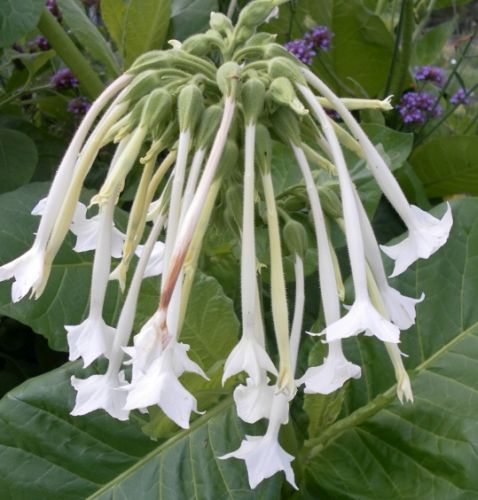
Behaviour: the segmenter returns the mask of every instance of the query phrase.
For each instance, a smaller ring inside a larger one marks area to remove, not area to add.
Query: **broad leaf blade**
[[[476,387],[476,371],[478,367],[478,311],[476,307],[476,295],[478,291],[478,199],[468,199],[454,205],[454,226],[447,244],[429,260],[419,262],[394,284],[406,293],[415,296],[424,291],[427,299],[418,306],[416,327],[403,334],[402,350],[411,356],[403,361],[408,369],[416,367],[412,382],[416,403],[400,406],[394,394],[392,368],[378,342],[358,340],[365,380],[352,381],[347,407],[355,410],[323,431],[311,444],[313,457],[308,464],[308,489],[327,498],[421,498],[425,499],[448,498],[475,498],[478,493],[478,481],[473,471],[478,467],[478,452],[475,445],[478,439],[478,428],[475,417],[478,411],[478,393]]]
[[[130,66],[138,56],[153,49],[160,49],[164,43],[168,29],[171,10],[170,0],[130,0],[126,9],[124,20],[124,29],[122,46],[124,53],[124,64],[126,68]]]
[[[108,31],[110,36],[120,51],[123,52],[123,38],[124,22],[127,6],[126,0],[101,0],[100,6],[102,18]]]
[[[410,160],[415,171],[425,187],[427,194],[431,197],[440,197],[459,193],[478,194],[478,144],[475,136],[449,136],[432,140],[425,144],[416,148]]]
[[[170,34],[172,38],[182,41],[189,36],[206,30],[209,22],[210,12],[218,10],[218,0],[173,0],[171,8],[171,21]]]
[[[73,35],[91,56],[95,60],[101,62],[110,76],[114,77],[119,74],[119,67],[107,42],[96,27],[89,19],[82,8],[79,6],[75,0],[58,0],[58,4],[60,8],[62,15]]]
[[[6,47],[14,43],[16,40],[25,35],[35,27],[38,22],[40,15],[45,3],[43,0],[0,0],[0,47]]]

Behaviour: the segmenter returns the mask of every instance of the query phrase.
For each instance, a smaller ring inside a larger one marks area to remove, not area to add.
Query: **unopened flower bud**
[[[342,204],[337,194],[333,188],[325,185],[322,185],[318,187],[319,198],[324,211],[331,217],[335,219],[340,218],[343,216]]]
[[[284,241],[289,251],[292,255],[297,254],[303,261],[308,247],[308,239],[306,231],[302,224],[290,218],[286,223],[283,229],[283,235]]]
[[[259,116],[262,112],[264,104],[265,92],[265,87],[261,80],[255,78],[251,78],[243,85],[241,95],[246,125],[250,123],[256,123]]]
[[[306,115],[307,111],[299,99],[298,99],[292,84],[286,77],[278,77],[273,80],[270,85],[268,91],[268,97],[277,103],[283,105],[288,106],[295,112],[300,115]]]
[[[196,145],[197,149],[204,149],[210,145],[215,136],[221,119],[223,114],[223,108],[217,105],[209,106],[202,115],[196,138]]]
[[[228,139],[224,147],[218,167],[217,174],[215,175],[222,175],[226,171],[230,171],[235,169],[236,165],[239,155],[239,149],[235,141]]]
[[[159,86],[160,82],[160,70],[146,70],[135,76],[129,85],[127,90],[119,102],[134,102],[146,95]]]
[[[144,105],[141,117],[141,125],[145,126],[149,129],[156,127],[163,128],[170,119],[172,107],[172,99],[169,93],[162,88],[158,88],[148,95]]]
[[[231,20],[225,15],[219,12],[211,12],[209,26],[210,24],[211,29],[225,35],[233,31],[233,26]]]
[[[170,51],[155,50],[153,51],[147,52],[136,59],[127,71],[129,73],[138,74],[149,69],[159,69],[160,67],[164,67],[164,64],[170,56]]]
[[[188,130],[193,132],[197,125],[204,110],[204,105],[202,93],[196,84],[189,84],[182,89],[178,97],[177,105],[178,107],[178,115],[180,131],[184,131]]]
[[[225,195],[225,200],[224,219],[227,225],[233,230],[237,232],[240,232],[242,224],[242,220],[241,216],[242,212],[242,187],[236,183],[232,184],[227,188]]]
[[[258,124],[256,128],[255,158],[261,170],[265,173],[269,173],[271,168],[272,154],[272,141],[268,130],[263,124]]]
[[[271,121],[275,132],[286,145],[291,142],[296,146],[301,146],[302,141],[299,122],[295,113],[288,108],[282,106],[272,115],[272,119]]]
[[[240,67],[236,62],[230,61],[225,63],[217,70],[217,74],[216,78],[217,84],[222,93],[226,96],[230,96],[236,93],[238,84],[240,83],[240,76],[241,72]]]
[[[239,16],[237,26],[241,27],[245,26],[254,28],[266,21],[269,16],[275,7],[286,1],[287,0],[257,0],[250,3],[243,8]]]
[[[285,77],[296,84],[299,84],[305,86],[307,85],[306,81],[300,70],[298,68],[297,64],[293,61],[285,57],[276,57],[270,60],[268,70],[269,74],[272,78]]]
[[[277,35],[263,32],[255,34],[249,38],[245,44],[246,47],[257,46],[263,46],[261,45],[267,46],[270,44],[275,42]]]
[[[194,55],[202,57],[209,53],[213,47],[223,48],[224,43],[223,39],[217,31],[209,30],[205,33],[198,34],[190,37],[182,44],[182,50]]]

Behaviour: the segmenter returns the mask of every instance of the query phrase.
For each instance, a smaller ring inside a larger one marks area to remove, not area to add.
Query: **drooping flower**
[[[294,473],[291,466],[294,457],[286,452],[280,445],[278,439],[281,425],[286,424],[288,420],[288,413],[289,405],[287,396],[282,393],[276,393],[274,397],[267,430],[265,436],[251,436],[247,435],[237,450],[219,458],[223,459],[236,458],[244,460],[246,465],[250,487],[253,489],[263,480],[272,476],[279,471],[284,471],[287,481],[296,489],[298,489],[295,480]]]
[[[329,394],[342,387],[345,382],[352,378],[357,379],[361,377],[361,368],[347,360],[343,353],[340,340],[329,342],[329,351],[327,356],[321,365],[308,368],[302,377],[297,381],[299,385],[305,384],[304,392],[314,394]]]

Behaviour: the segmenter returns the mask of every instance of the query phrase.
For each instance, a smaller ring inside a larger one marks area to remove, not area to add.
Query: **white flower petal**
[[[410,206],[415,217],[414,222],[414,226],[410,228],[408,236],[403,240],[397,244],[390,246],[380,246],[383,252],[395,261],[395,266],[391,277],[397,276],[404,271],[419,258],[427,258],[440,248],[447,240],[453,223],[453,219],[450,205],[448,204],[447,211],[441,219],[436,218],[428,213],[413,205]]]
[[[79,253],[94,250],[97,245],[99,232],[101,229],[101,219],[98,214],[90,218],[86,218],[86,207],[82,204],[78,202],[74,218],[72,223],[70,229],[77,237],[76,243],[73,250]],[[112,233],[111,244],[111,255],[115,258],[120,258],[122,254],[125,235],[113,225],[111,229]]]
[[[26,252],[14,260],[0,267],[0,282],[12,278],[15,280],[12,286],[11,292],[12,302],[16,303],[26,296],[30,290],[35,294],[37,290],[42,289],[47,278],[47,274],[45,269],[44,262],[45,253],[43,248],[39,248],[34,245]]]
[[[164,243],[160,241],[157,241],[154,246],[146,268],[144,276],[145,278],[150,277],[157,276],[161,274],[163,270],[164,258]],[[135,253],[139,258],[144,250],[144,245],[138,245],[136,249]]]
[[[277,376],[277,371],[269,356],[263,347],[251,336],[243,336],[239,342],[230,353],[225,363],[222,381],[223,385],[227,379],[236,374],[245,371],[252,379],[256,383],[260,383],[264,370]]]
[[[401,330],[405,330],[411,327],[415,323],[416,313],[415,306],[424,300],[426,294],[422,293],[419,299],[416,299],[402,295],[399,291],[391,287],[389,287],[385,290],[380,289],[380,292],[391,320]]]
[[[340,339],[349,337],[364,332],[368,335],[373,335],[385,342],[398,343],[400,331],[398,327],[380,315],[370,302],[366,301],[356,301],[344,317],[328,326],[325,331],[327,340],[329,342]]]
[[[247,378],[246,385],[238,385],[235,389],[233,395],[236,406],[237,415],[244,421],[248,423],[254,423],[263,418],[269,418],[271,411],[275,387],[267,384],[268,380],[265,378],[260,384],[255,384],[251,378]]]
[[[126,400],[126,396],[125,392],[117,389],[125,382],[123,371],[118,374],[94,375],[84,379],[79,379],[73,376],[71,378],[71,383],[77,392],[75,405],[70,414],[75,416],[84,415],[98,409],[104,409],[113,417],[120,420],[127,420],[129,413],[124,407]]]
[[[187,353],[191,347],[188,344],[180,343],[172,339],[171,344],[168,348],[172,350],[172,356],[173,370],[177,378],[185,372],[195,373],[199,375],[208,380],[209,380],[204,372],[199,365],[194,362],[188,357]]]
[[[148,371],[135,382],[125,387],[128,392],[125,408],[128,409],[144,408],[157,404],[165,414],[179,426],[186,429],[189,428],[189,423],[191,412],[197,412],[197,404],[196,400],[181,384],[172,369],[172,359],[167,360],[173,355],[166,350],[161,357],[156,360],[151,366]]]
[[[314,394],[329,394],[342,387],[345,382],[352,378],[360,378],[361,374],[361,368],[345,359],[345,356],[341,359],[335,359],[331,356],[328,356],[322,365],[309,368],[302,377],[298,381],[298,385],[305,384],[304,392]]]
[[[291,463],[294,457],[283,450],[277,440],[272,436],[267,435],[262,437],[254,436],[246,436],[246,439],[242,441],[240,448],[233,452],[222,456],[221,459],[236,458],[244,460],[247,468],[249,483],[252,490],[262,481],[280,471],[284,471],[287,481],[296,489],[298,489],[295,483],[294,473],[291,466]]]
[[[89,317],[79,325],[64,325],[67,332],[67,337],[69,348],[69,360],[72,361],[82,356],[85,368],[102,355],[108,357],[115,332],[114,328],[107,325],[102,318]]]

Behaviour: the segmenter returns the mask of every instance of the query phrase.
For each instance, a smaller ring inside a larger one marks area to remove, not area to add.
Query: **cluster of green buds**
[[[106,373],[71,380],[77,393],[73,416],[104,408],[113,417],[126,421],[131,410],[145,411],[156,405],[179,426],[188,428],[192,412],[198,412],[196,399],[178,380],[186,371],[207,378],[202,369],[188,357],[189,345],[180,342],[181,329],[202,242],[218,198],[224,191],[234,196],[243,213],[234,213],[239,225],[242,336],[225,362],[223,380],[245,371],[247,379],[233,390],[238,416],[247,423],[269,419],[265,436],[246,436],[239,449],[222,457],[244,459],[252,488],[281,469],[294,487],[293,458],[279,445],[279,430],[288,420],[290,403],[302,385],[307,393],[330,394],[350,379],[360,377],[361,368],[345,359],[341,340],[364,332],[385,343],[396,371],[398,398],[412,400],[411,386],[397,346],[401,331],[414,324],[417,299],[405,297],[389,285],[377,241],[345,161],[343,148],[352,150],[364,159],[381,189],[408,229],[405,239],[381,250],[395,261],[393,276],[402,272],[418,258],[427,258],[446,241],[452,222],[450,209],[440,220],[409,204],[388,166],[349,110],[364,108],[391,109],[389,101],[340,99],[324,82],[275,41],[275,35],[256,31],[285,0],[254,0],[243,9],[235,26],[221,13],[212,13],[209,30],[181,42],[170,41],[172,48],[144,54],[93,103],[65,153],[49,193],[33,210],[41,219],[31,250],[0,268],[0,280],[13,278],[12,298],[15,303],[30,292],[36,299],[43,292],[53,261],[69,229],[77,236],[76,251],[95,250],[89,314],[80,325],[66,325],[71,360],[81,358],[86,366],[102,356],[109,360]],[[329,351],[322,364],[297,375],[297,356],[303,330],[305,253],[310,246],[317,249],[321,303],[326,324],[322,334]],[[295,160],[289,167],[300,169],[304,203],[290,211],[278,205],[274,189],[273,141],[288,146]],[[266,347],[255,238],[257,219],[264,214],[269,246],[271,311],[278,354],[276,366]],[[90,203],[98,206],[98,214],[90,218],[79,199],[85,179],[101,149],[112,142],[117,146],[103,185]],[[344,312],[342,278],[329,234],[333,223],[345,233],[354,290],[354,303]],[[145,277],[162,275],[157,310],[131,340],[141,284]],[[113,213],[128,176],[139,159],[142,168],[125,235],[114,226]],[[116,326],[106,325],[102,315],[109,279],[117,279],[125,296]],[[295,299],[292,306],[287,302],[283,249],[294,257]],[[303,213],[311,213],[312,232],[305,229]],[[344,127],[331,119],[328,110],[340,114]],[[232,187],[230,172],[236,173]],[[338,185],[336,192],[326,186]]]

